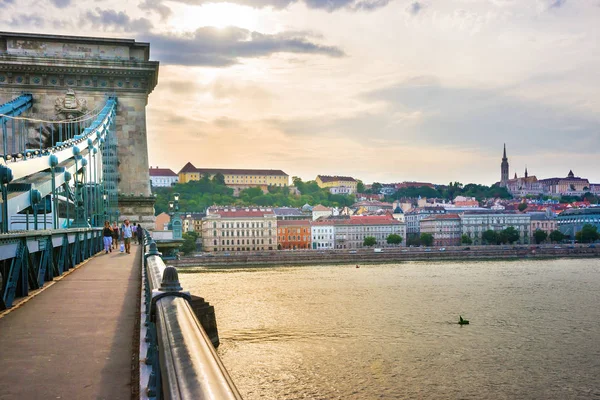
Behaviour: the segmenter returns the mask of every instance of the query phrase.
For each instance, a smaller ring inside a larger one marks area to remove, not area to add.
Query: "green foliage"
[[[406,241],[407,246],[413,246],[417,247],[421,245],[420,237],[415,235],[409,235],[407,238],[407,243]]]
[[[374,246],[377,242],[375,237],[371,236],[368,236],[364,238],[363,245],[366,246],[370,247]]]
[[[511,244],[519,240],[520,239],[520,235],[519,231],[517,231],[515,227],[510,226],[500,232],[498,236],[500,243],[507,243]]]
[[[500,240],[499,241],[499,236],[497,232],[493,230],[487,230],[482,233],[482,239],[485,243],[490,244],[499,244]]]
[[[181,184],[176,184],[171,187],[155,188],[156,200],[155,209],[157,214],[168,211],[168,202],[173,200],[173,193],[179,192],[180,196],[180,210],[199,211],[213,205],[225,205],[248,206],[253,205],[279,207],[287,206],[292,207],[301,207],[305,204],[320,204],[330,207],[338,207],[351,206],[355,201],[355,195],[339,195],[331,194],[327,189],[319,188],[315,181],[302,182],[301,178],[293,177],[294,184],[301,191],[301,196],[291,195],[288,187],[276,187],[272,186],[268,188],[268,193],[264,194],[260,187],[254,187],[242,190],[237,198],[233,196],[233,190],[225,185],[223,177],[216,174],[211,180],[209,175],[203,176],[200,180]]]
[[[534,236],[533,234],[536,243],[539,244],[543,242],[548,238],[548,234],[545,231],[538,229],[534,232]]]
[[[400,235],[394,234],[390,234],[389,236],[388,234],[387,240],[386,238],[388,244],[397,245],[399,245],[403,240],[403,239]]]
[[[526,203],[520,203],[518,206],[518,210],[522,212],[526,210],[528,206]]]
[[[561,242],[567,237],[563,233],[558,230],[555,230],[550,233],[549,237],[552,243],[553,242]]]
[[[364,184],[361,180],[357,180],[357,192],[359,193],[363,193],[365,192],[365,188]]]
[[[433,242],[434,239],[432,234],[426,233],[422,233],[420,236],[420,241],[423,246],[428,246],[426,247],[432,246]]]
[[[470,236],[466,234],[463,234],[461,237],[461,243],[467,245],[471,245],[473,242]]]
[[[575,238],[578,242],[583,243],[588,243],[596,241],[600,238],[600,234],[598,231],[596,226],[589,224],[585,224],[582,228],[582,230],[576,233]]]
[[[460,182],[451,182],[448,186],[442,187],[438,187],[438,189],[433,189],[427,186],[417,187],[412,187],[400,189],[392,196],[386,197],[386,201],[391,201],[402,198],[416,198],[420,196],[424,198],[439,198],[447,200],[452,200],[457,196],[473,197],[480,201],[486,199],[495,198],[508,199],[512,197],[506,188],[495,185],[491,187],[477,184],[468,184],[463,186]]]
[[[591,203],[592,204],[597,204],[600,202],[600,198],[597,196],[589,192],[586,192],[582,197],[582,201],[587,201]]]
[[[187,232],[183,233],[182,237],[184,241],[180,249],[185,255],[195,252],[196,248],[196,241],[198,237],[198,233],[191,231],[193,232]]]

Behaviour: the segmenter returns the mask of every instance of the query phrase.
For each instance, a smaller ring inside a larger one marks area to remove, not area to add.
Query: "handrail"
[[[188,301],[189,294],[181,291],[175,267],[166,266],[156,249],[156,244],[150,240],[146,256],[146,274],[151,295],[149,309],[151,313],[151,319],[156,327],[156,334],[151,336],[157,339],[160,370],[161,393],[156,393],[157,399],[162,398],[171,400],[190,399],[237,400],[242,398],[214,348],[212,343],[193,311]]]

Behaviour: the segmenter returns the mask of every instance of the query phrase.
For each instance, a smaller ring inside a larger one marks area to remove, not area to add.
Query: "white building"
[[[247,207],[240,208],[232,207],[212,207],[207,210],[207,215],[202,221],[202,233],[203,249],[210,252],[225,251],[252,251],[273,250],[277,249],[277,218],[271,208]]]
[[[354,193],[355,191],[352,187],[346,186],[336,186],[334,187],[330,187],[329,190],[331,194],[349,195]]]
[[[323,206],[319,204],[312,208],[312,217],[313,221],[318,219],[321,217],[328,217],[332,215],[333,215],[333,209],[328,207]]]
[[[313,221],[311,224],[312,249],[317,250],[327,250],[334,249],[335,244],[334,231],[334,226],[332,220],[321,220],[319,221]]]
[[[530,242],[531,233],[530,218],[529,214],[523,214],[513,211],[467,211],[460,215],[462,230],[462,234],[468,235],[473,241],[474,246],[484,244],[482,238],[482,233],[488,230],[500,231],[512,226],[519,232],[520,236],[519,243],[526,244]]]
[[[404,246],[406,242],[406,225],[403,223],[394,219],[389,216],[355,216],[348,218],[330,220],[334,227],[335,249],[356,249],[365,248],[364,241],[366,237],[373,237],[377,240],[375,247],[391,247],[387,242],[388,235],[395,234],[401,236],[403,240],[400,245]]]
[[[152,168],[152,166],[149,170],[149,174],[151,181],[152,187],[169,187],[178,182],[178,175],[170,169],[166,168],[158,168],[160,167]]]

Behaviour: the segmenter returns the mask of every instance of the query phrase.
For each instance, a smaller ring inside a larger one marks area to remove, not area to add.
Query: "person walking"
[[[129,219],[125,219],[123,226],[121,227],[124,244],[126,253],[130,255],[131,240],[133,232],[130,223]]]
[[[132,233],[132,241],[136,241],[137,243],[137,235],[136,230],[137,228],[135,224],[133,224],[131,225]]]
[[[119,235],[119,228],[116,221],[113,222],[112,231],[113,235],[112,238],[113,238],[112,242],[112,246],[115,251],[118,247]]]
[[[138,223],[136,228],[137,238],[138,244],[142,244],[143,242],[143,237],[144,233],[142,228],[141,227],[139,223]]]
[[[104,222],[103,235],[103,239],[105,254],[107,254],[112,251],[113,231],[108,220]]]

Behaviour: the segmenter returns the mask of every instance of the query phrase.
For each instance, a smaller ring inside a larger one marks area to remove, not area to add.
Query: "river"
[[[218,351],[244,399],[587,399],[600,399],[600,259],[560,259],[543,261],[427,262],[408,262],[399,264],[278,267],[216,269],[198,268],[179,274],[183,287],[215,305],[221,344]],[[457,325],[459,314],[472,322],[467,326]]]

